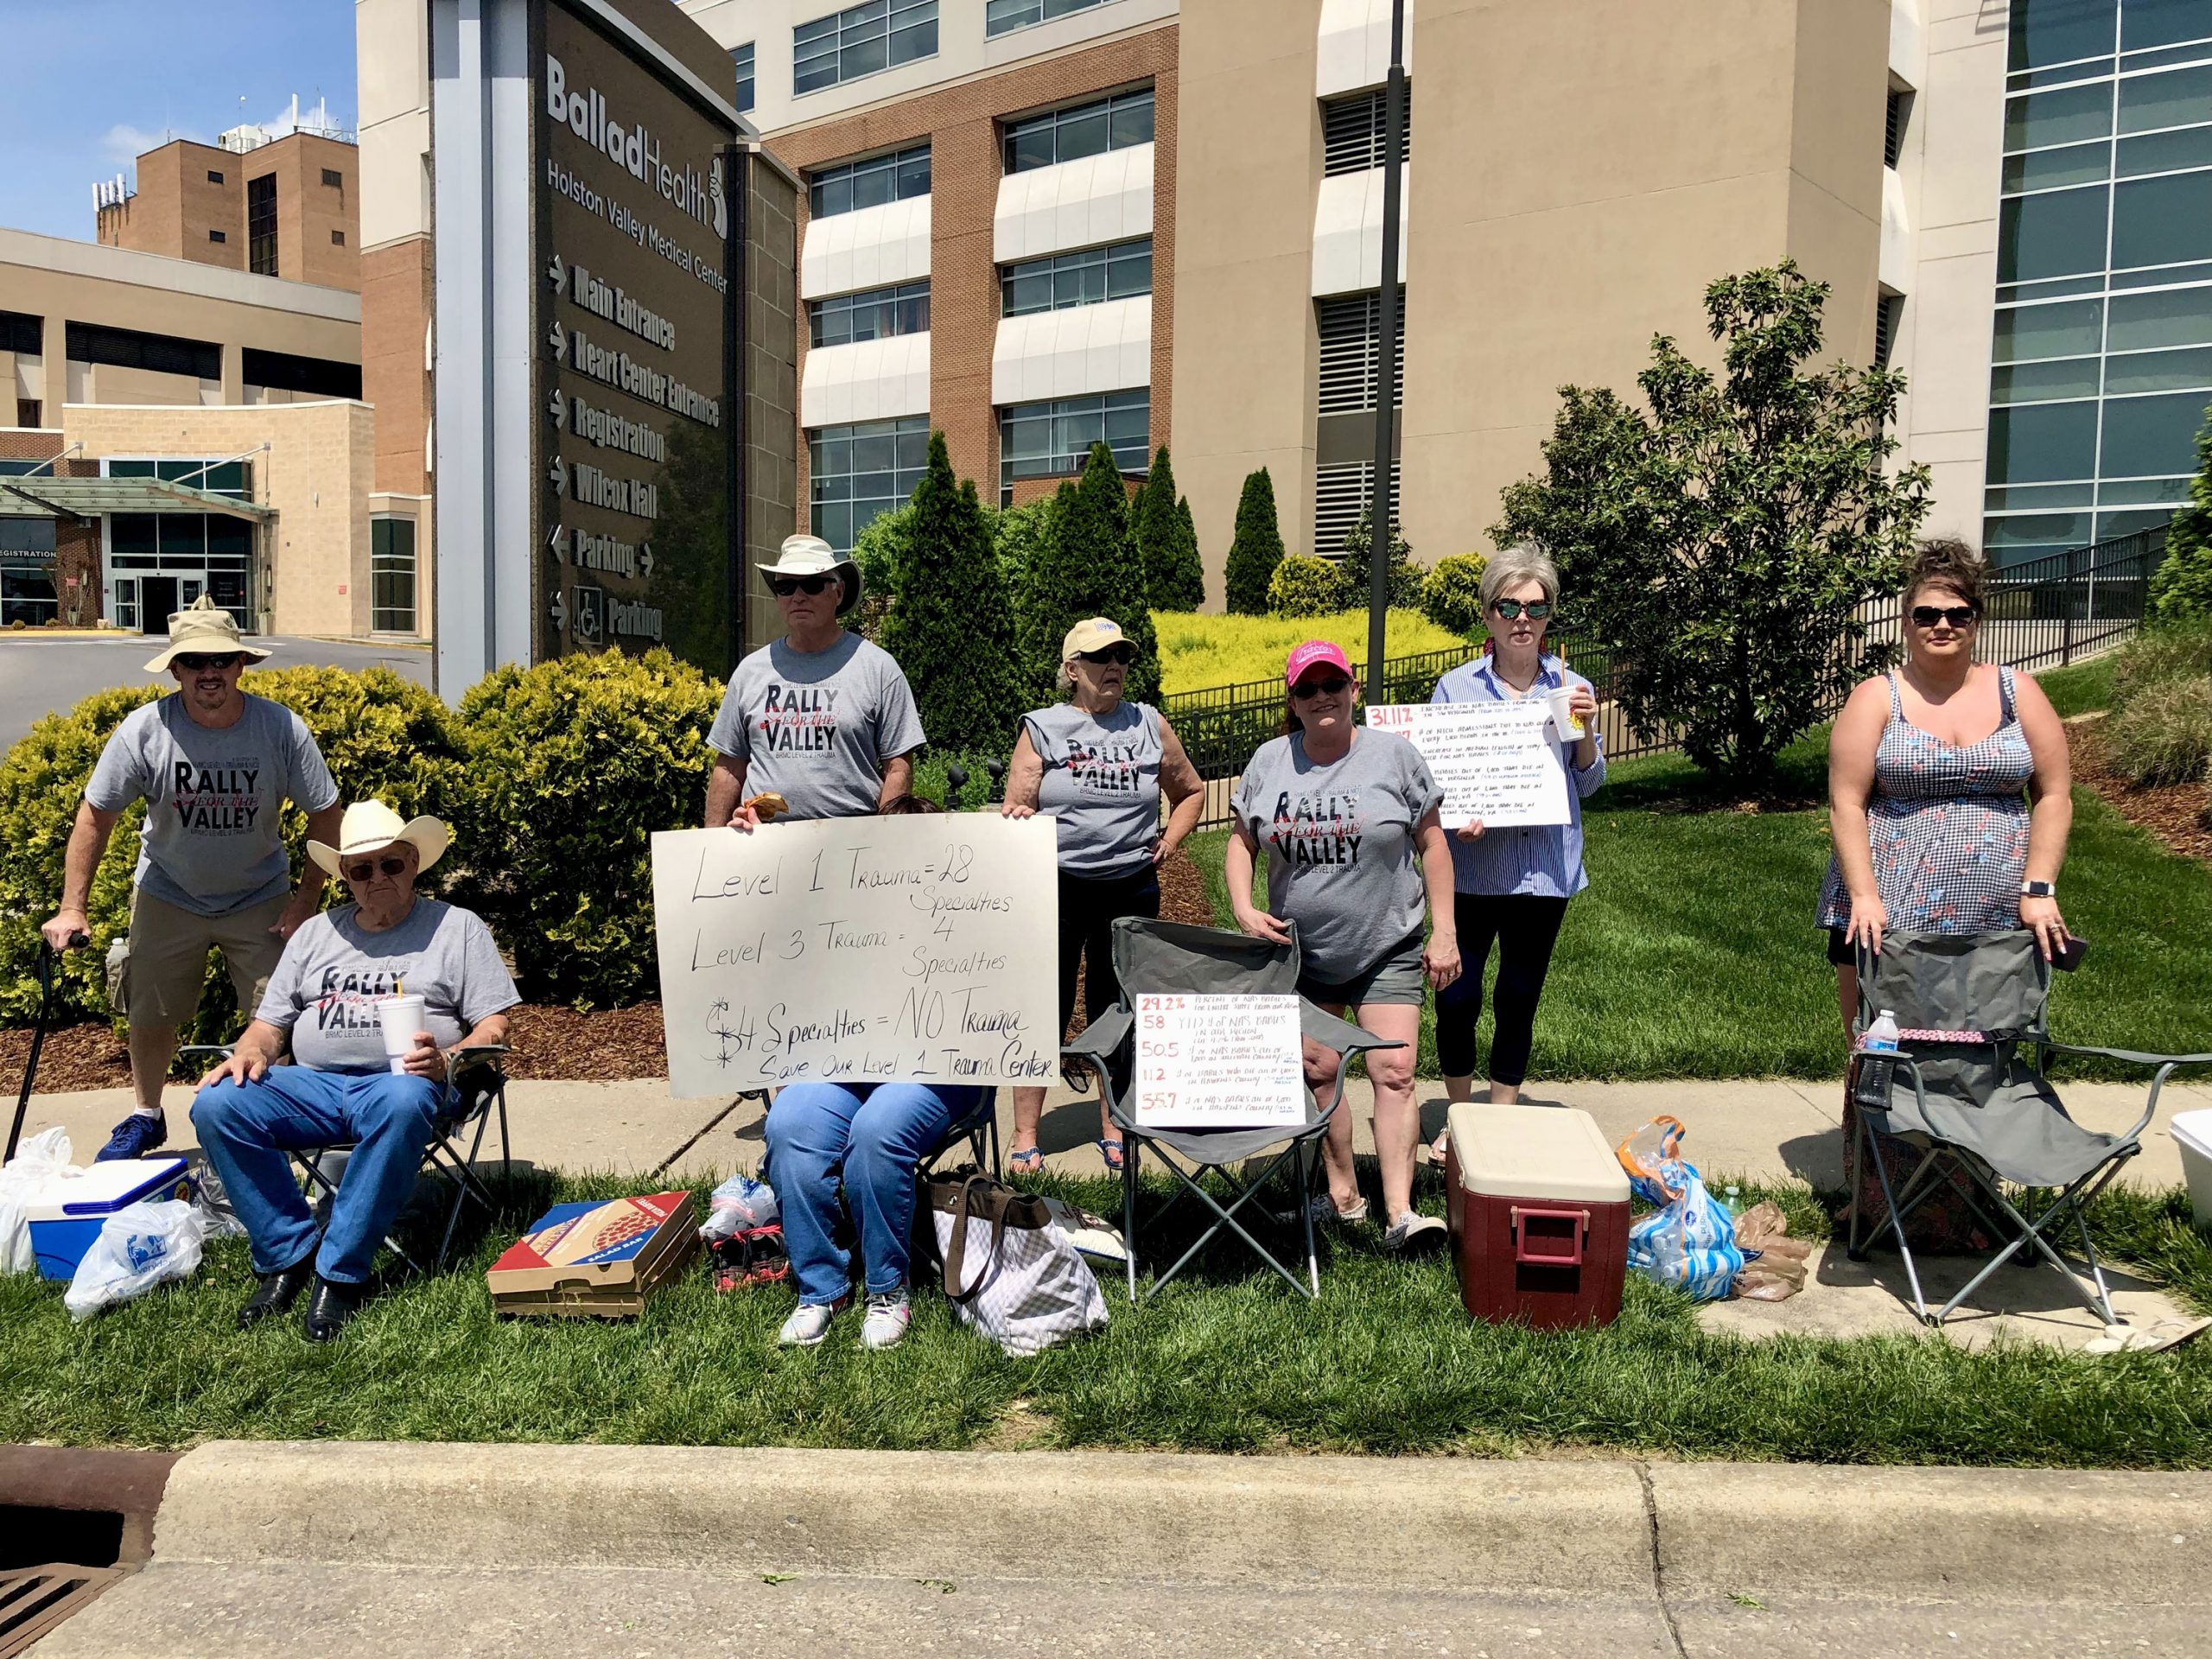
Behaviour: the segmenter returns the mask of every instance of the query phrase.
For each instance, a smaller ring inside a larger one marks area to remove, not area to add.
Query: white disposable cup
[[[380,999],[375,1006],[391,1072],[397,1074],[405,1073],[405,1056],[413,1049],[415,1034],[424,1029],[425,999],[420,995],[399,995]]]
[[[1547,701],[1553,726],[1563,742],[1579,741],[1586,734],[1585,724],[1571,712],[1573,688],[1562,687],[1547,693]]]

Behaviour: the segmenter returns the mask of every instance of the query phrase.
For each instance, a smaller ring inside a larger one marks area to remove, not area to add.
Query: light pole
[[[1397,273],[1407,85],[1402,59],[1405,0],[1392,0],[1389,66],[1384,91],[1383,199],[1379,292],[1378,385],[1371,517],[1370,617],[1366,696],[1370,707],[1382,702],[1390,555],[1395,519],[1395,496],[1391,467],[1398,387],[1397,350],[1400,325]]]

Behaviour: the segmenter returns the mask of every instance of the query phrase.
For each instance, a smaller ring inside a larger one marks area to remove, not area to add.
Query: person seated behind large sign
[[[507,1009],[520,1000],[486,924],[473,912],[415,893],[415,880],[446,851],[450,832],[434,817],[403,822],[387,804],[371,799],[346,809],[335,848],[311,839],[307,850],[317,866],[343,880],[354,902],[314,916],[288,942],[257,1011],[230,1056],[205,1076],[190,1113],[200,1142],[247,1233],[258,1285],[238,1314],[242,1329],[288,1309],[314,1281],[303,1325],[310,1341],[330,1341],[365,1301],[372,1258],[411,1190],[437,1121],[459,1104],[448,1077],[451,1050],[505,1042]],[[285,1154],[349,1142],[353,1148],[321,1237]],[[399,1075],[390,1071],[375,1003],[401,993],[424,997],[423,1020]],[[289,1039],[293,1064],[276,1064]]]

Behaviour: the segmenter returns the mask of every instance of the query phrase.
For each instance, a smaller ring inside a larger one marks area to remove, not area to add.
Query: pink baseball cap
[[[1329,640],[1315,639],[1302,643],[1293,649],[1287,660],[1286,685],[1293,690],[1307,670],[1319,664],[1332,664],[1340,669],[1347,678],[1354,677],[1351,667],[1342,648]]]

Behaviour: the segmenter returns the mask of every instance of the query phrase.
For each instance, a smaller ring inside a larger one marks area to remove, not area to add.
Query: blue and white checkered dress
[[[1992,735],[1967,747],[1948,744],[1911,724],[1904,714],[1894,673],[1890,677],[1891,713],[1876,752],[1874,787],[1867,804],[1869,840],[1878,887],[1891,929],[1970,935],[2018,926],[2019,887],[2025,873],[2031,811],[2025,791],[2034,767],[2030,747],[2017,715],[2013,670],[1999,668],[2002,723]],[[1833,857],[1821,893],[1818,925],[1833,929],[1847,925],[1851,909],[1839,868]]]

